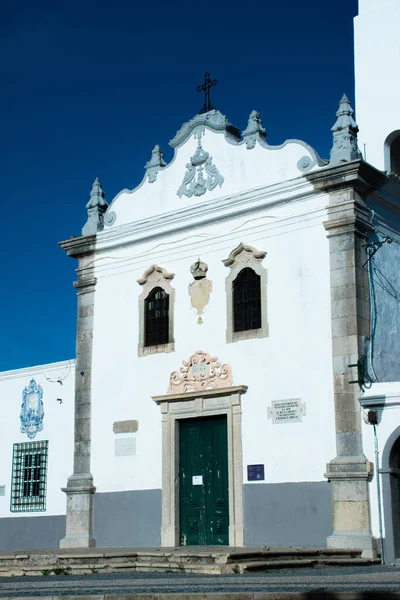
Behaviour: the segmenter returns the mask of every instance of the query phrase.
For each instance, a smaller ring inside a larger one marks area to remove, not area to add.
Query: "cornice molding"
[[[249,387],[245,385],[239,385],[237,386],[233,386],[222,388],[201,390],[197,390],[174,394],[172,393],[164,395],[152,396],[153,401],[159,404],[167,402],[170,403],[191,400],[198,398],[221,397],[226,396],[230,396],[234,394],[245,394]]]
[[[207,225],[234,219],[241,216],[250,215],[266,208],[271,208],[297,202],[319,195],[320,191],[312,188],[304,176],[270,186],[266,186],[224,197],[212,201],[157,215],[151,218],[147,218],[119,228],[107,229],[98,234],[96,240],[96,251],[104,251],[146,241],[150,241],[166,235],[173,235]]]
[[[71,372],[75,366],[75,359],[72,359],[59,362],[40,365],[5,371],[0,372],[0,380],[17,379],[19,378],[33,375],[44,374],[44,372],[54,371],[58,371],[66,367],[71,366]]]
[[[386,184],[389,179],[386,175],[369,164],[360,159],[355,161],[344,163],[334,166],[328,166],[322,169],[311,172],[304,175],[307,180],[319,189],[328,193],[337,190],[352,187],[360,192],[372,191]]]
[[[77,237],[72,237],[68,240],[64,241],[58,243],[58,245],[66,251],[67,255],[75,258],[79,258],[81,257],[95,252],[96,248],[96,240],[97,238],[96,233],[92,235],[83,236]]]

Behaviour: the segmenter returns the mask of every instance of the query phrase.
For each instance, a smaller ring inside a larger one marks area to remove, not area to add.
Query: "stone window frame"
[[[143,287],[142,292],[139,297],[139,331],[138,356],[141,357],[158,353],[165,353],[174,351],[175,347],[174,332],[175,289],[172,287],[171,282],[175,275],[168,272],[166,269],[154,264],[146,270],[141,278],[136,281]],[[151,346],[145,346],[145,301],[151,291],[157,287],[161,288],[169,295],[169,322],[168,343]]]
[[[182,420],[222,415],[226,415],[227,421],[229,501],[229,546],[240,547],[244,546],[243,472],[242,437],[242,395],[247,392],[247,386],[242,385],[216,389],[199,390],[151,397],[160,406],[162,419],[162,455],[163,459],[162,474],[162,514],[161,547],[180,547],[179,484],[179,425]]]
[[[269,334],[269,326],[267,316],[267,269],[261,264],[267,253],[263,251],[259,251],[253,247],[244,243],[240,243],[230,254],[228,258],[222,261],[225,266],[230,268],[230,272],[225,281],[227,306],[227,317],[226,342],[230,343],[242,340],[267,337]],[[233,284],[238,275],[244,268],[251,268],[260,278],[261,304],[261,328],[236,332],[234,330],[233,305]]]

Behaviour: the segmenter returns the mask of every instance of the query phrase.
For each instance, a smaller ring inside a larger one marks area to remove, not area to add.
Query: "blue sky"
[[[212,91],[212,101],[237,127],[244,129],[251,109],[259,110],[271,144],[279,144],[288,138],[299,138],[313,145],[324,158],[330,156],[331,132],[339,99],[345,91],[354,102],[353,47],[353,18],[357,12],[357,0],[271,2],[256,0],[249,4],[220,0],[214,3],[166,2],[155,0],[146,4],[129,0],[36,0],[0,0],[0,197],[2,208],[1,254],[3,259],[0,301],[0,371],[74,358],[76,306],[74,260],[66,256],[56,243],[79,233],[86,219],[85,207],[94,177],[100,177],[108,202],[123,188],[133,188],[141,181],[154,144],[160,144],[168,161],[173,155],[167,143],[179,128],[202,108],[202,96],[195,91],[206,70],[220,82]]]

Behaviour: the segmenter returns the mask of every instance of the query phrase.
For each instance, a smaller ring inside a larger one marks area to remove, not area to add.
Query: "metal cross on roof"
[[[215,79],[211,80],[210,77],[210,73],[206,72],[204,76],[204,83],[196,88],[198,92],[204,92],[205,98],[203,107],[199,114],[202,114],[214,109],[215,107],[211,104],[210,99],[210,88],[218,83],[218,80]]]

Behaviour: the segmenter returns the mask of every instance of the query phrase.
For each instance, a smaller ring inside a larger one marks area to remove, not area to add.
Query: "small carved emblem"
[[[189,286],[189,295],[191,299],[191,304],[198,315],[198,324],[203,324],[202,315],[206,306],[208,305],[211,291],[212,293],[212,282],[206,278],[208,267],[200,258],[192,265],[190,270],[195,280]]]
[[[191,305],[195,310],[198,316],[198,324],[203,324],[202,315],[206,306],[207,306],[209,302],[210,294],[212,291],[212,282],[206,278],[196,280],[189,285],[189,294],[191,298]]]
[[[171,372],[168,393],[179,393],[198,390],[217,389],[232,386],[232,374],[230,365],[224,364],[222,366],[217,357],[211,357],[208,353],[201,351],[197,351],[186,361],[182,361],[182,366],[179,371]]]
[[[42,431],[43,427],[43,419],[44,415],[43,404],[43,388],[32,378],[28,386],[24,388],[22,395],[22,402],[20,418],[21,424],[20,433],[26,433],[29,439],[33,439],[38,432]]]
[[[224,177],[220,173],[216,166],[212,162],[212,157],[203,148],[201,144],[201,137],[202,133],[200,131],[194,135],[198,141],[197,149],[194,155],[191,157],[190,162],[186,164],[187,171],[184,176],[183,181],[176,194],[181,198],[184,195],[188,197],[204,195],[207,190],[212,191],[218,185],[221,187],[224,181]],[[204,170],[206,174],[206,179],[204,176]]]

